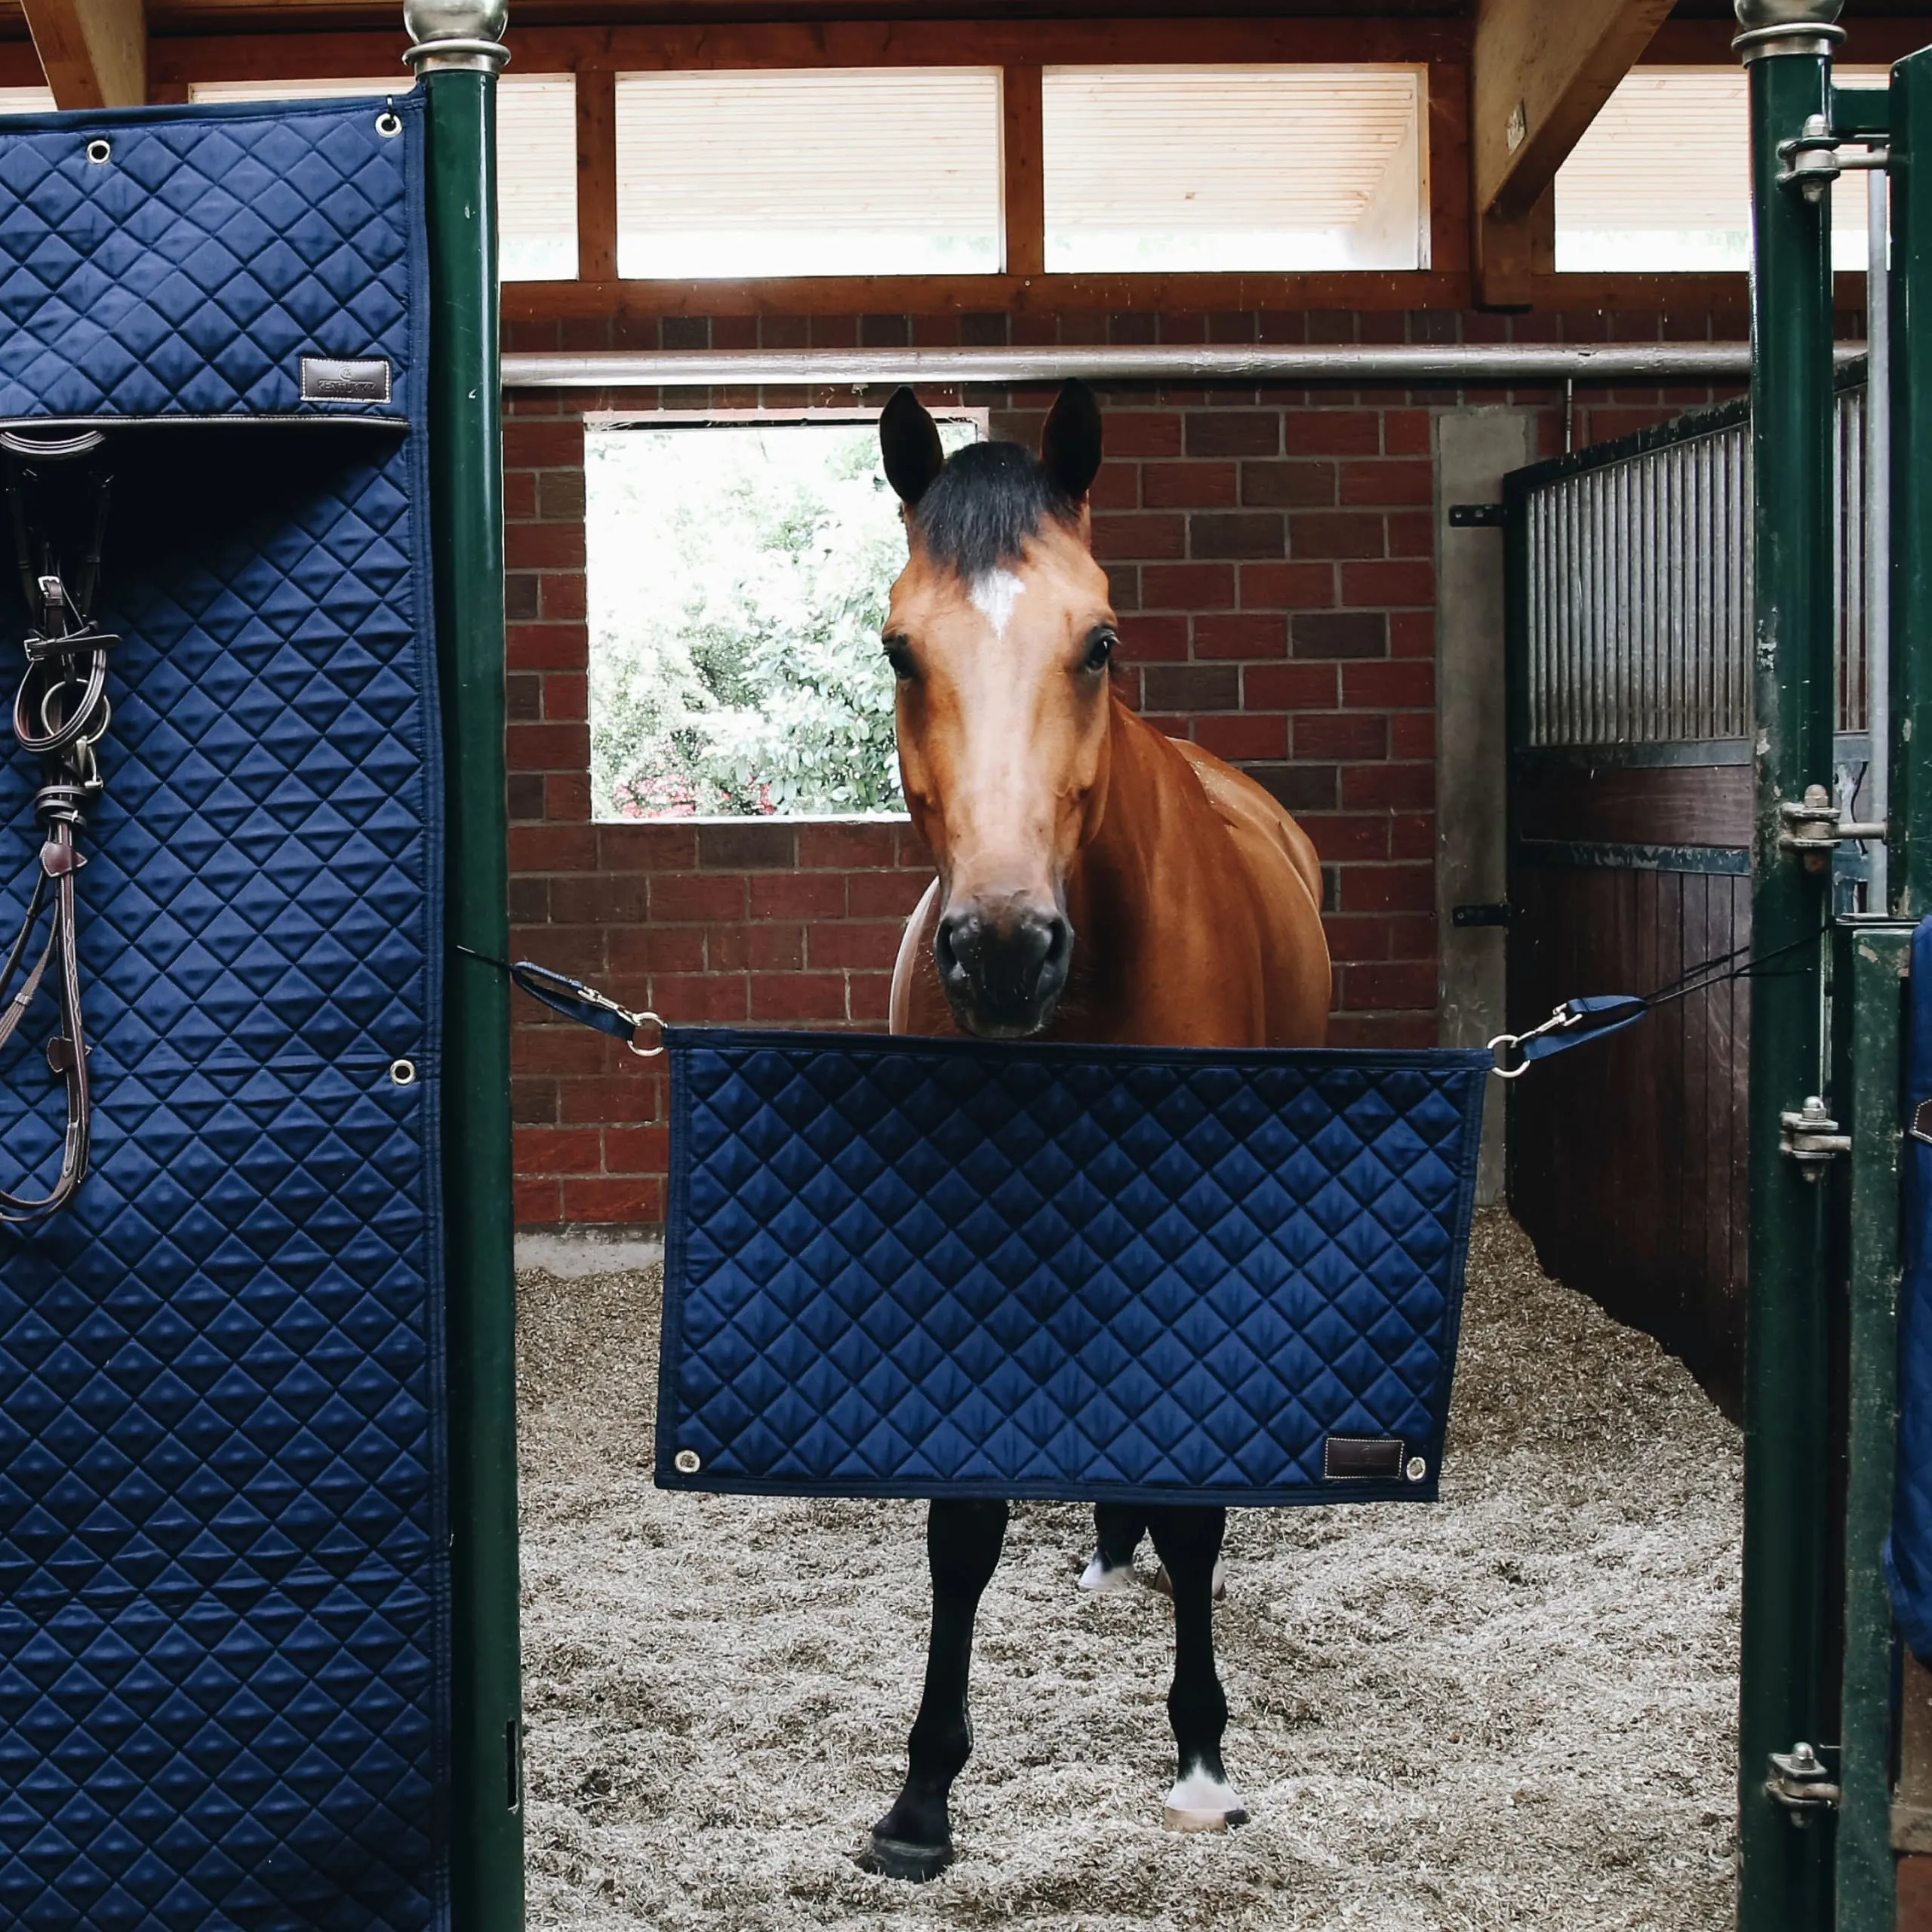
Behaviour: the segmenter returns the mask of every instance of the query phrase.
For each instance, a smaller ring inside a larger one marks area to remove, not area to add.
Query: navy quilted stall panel
[[[1905,1140],[1904,1266],[1900,1315],[1900,1414],[1894,1525],[1884,1556],[1895,1616],[1907,1644],[1920,1659],[1932,1662],[1932,1146],[1914,1134]],[[1911,958],[1906,1075],[1906,1119],[1915,1123],[1932,1097],[1932,919],[1927,919],[1914,934]]]
[[[1487,1053],[1206,1052],[672,1030],[672,1174],[656,1467],[660,1485],[761,1493],[1294,1503],[1433,1498],[1436,1495],[1473,1198]]]
[[[400,1932],[447,1923],[441,1795],[448,1746],[438,1168],[440,808],[421,409],[420,114],[407,95],[386,137],[368,101],[257,112],[168,110],[0,124],[0,414],[82,416],[106,429],[112,482],[100,615],[114,633],[105,795],[82,838],[82,956],[97,1110],[94,1169],[70,1210],[24,1232],[0,1227],[0,1924],[44,1932]],[[64,1109],[42,1052],[52,1007],[0,1053],[0,1177],[23,1192],[51,1177]],[[234,418],[299,417],[300,358],[307,353],[388,362],[392,402],[337,426]],[[17,925],[35,844],[30,804],[38,772],[0,737],[0,933]],[[9,559],[0,580],[0,651],[14,662],[26,620]]]

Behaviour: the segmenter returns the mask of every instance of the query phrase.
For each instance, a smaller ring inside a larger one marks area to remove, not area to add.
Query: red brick
[[[532,623],[509,624],[506,634],[506,660],[509,669],[531,671],[581,670],[588,663],[588,634],[586,628],[577,624]]]
[[[800,925],[776,924],[751,925],[744,928],[717,928],[716,949],[709,961],[715,969],[728,966],[723,943],[728,935],[734,939],[743,964],[753,972],[798,971],[805,964],[805,929]],[[713,941],[707,940],[707,949],[712,952]],[[843,928],[835,926],[823,930],[838,931]]]
[[[541,678],[542,716],[551,721],[577,721],[588,720],[588,678],[583,672],[550,672]]]
[[[611,932],[608,936],[608,959],[611,972],[641,977],[655,974],[697,973],[704,971],[707,964],[705,929],[694,926],[659,926],[647,924]]]
[[[675,1024],[739,1022],[748,1015],[748,979],[745,974],[708,972],[694,975],[653,975],[648,1004],[667,1021]]]
[[[1103,561],[1178,558],[1186,553],[1186,520],[1178,513],[1158,514],[1097,514],[1092,521],[1093,554]]]
[[[1287,753],[1287,720],[1281,716],[1243,715],[1202,717],[1195,722],[1194,740],[1219,757],[1235,762],[1282,759]]]
[[[816,971],[841,968],[890,970],[895,961],[903,930],[903,921],[864,922],[854,921],[815,925],[810,929],[807,940],[811,967]]]
[[[1431,505],[1434,502],[1435,473],[1433,463],[1417,460],[1381,461],[1346,461],[1340,465],[1340,501],[1344,505]]]
[[[1245,668],[1243,675],[1243,703],[1247,709],[1264,711],[1334,710],[1338,704],[1336,667],[1331,663],[1310,663],[1278,665],[1254,665]]]
[[[1433,558],[1435,546],[1435,524],[1432,513],[1407,509],[1393,511],[1386,519],[1389,555],[1398,558]]]
[[[1289,455],[1374,455],[1381,450],[1381,417],[1374,412],[1317,409],[1288,413],[1284,420],[1286,451]]]
[[[629,1069],[641,1068],[645,1063],[626,1055],[627,1069],[620,1074],[567,1081],[561,1088],[561,1109],[565,1120],[605,1128],[612,1121],[643,1121],[663,1118],[655,1083],[648,1076]]]
[[[1196,660],[1279,659],[1287,655],[1287,626],[1280,616],[1257,614],[1204,614],[1194,623],[1192,654]]]
[[[594,872],[552,878],[549,895],[551,919],[557,925],[605,928],[641,922],[648,916],[653,888],[648,877],[641,875]]]
[[[1090,487],[1088,500],[1094,512],[1131,511],[1140,506],[1139,466],[1131,463],[1105,462]]]
[[[746,915],[747,881],[742,875],[691,874],[653,877],[650,883],[650,917],[655,920],[711,921],[743,919]]]
[[[598,833],[595,826],[539,824],[512,827],[509,841],[509,864],[512,873],[591,870],[598,864]]]
[[[1334,463],[1321,461],[1251,461],[1242,465],[1241,502],[1251,507],[1292,509],[1332,506],[1337,502],[1337,470]]]
[[[528,1075],[569,1075],[595,1073],[604,1063],[603,1037],[575,1026],[545,1026],[536,1027],[520,1025],[516,1029],[514,1063],[517,1071]],[[569,1082],[559,1088],[560,1099],[567,1099]],[[571,1118],[566,1107],[564,1118]]]
[[[855,873],[846,881],[850,913],[855,918],[889,916],[898,920],[901,927],[915,908],[925,889],[927,881],[920,876],[897,870],[887,873]]]
[[[1384,814],[1326,814],[1301,820],[1303,827],[1315,844],[1318,856],[1325,863],[1384,860],[1389,857],[1389,819]]]
[[[503,478],[503,503],[506,521],[514,521],[535,517],[537,501],[536,472],[506,470]]]
[[[1184,660],[1189,655],[1189,620],[1183,615],[1143,614],[1135,616],[1124,630],[1123,638],[1128,656],[1134,660],[1165,661]]]
[[[1433,710],[1419,712],[1395,712],[1389,719],[1390,757],[1398,759],[1425,759],[1433,761],[1435,755],[1435,719]]]
[[[1385,411],[1383,418],[1383,448],[1389,456],[1432,457],[1432,421],[1429,411],[1398,409]]]
[[[561,1221],[561,1194],[560,1185],[554,1178],[518,1176],[515,1183],[514,1196],[516,1224],[521,1228],[539,1228],[558,1226]]]
[[[1195,558],[1274,559],[1283,556],[1286,547],[1284,519],[1280,512],[1263,509],[1197,513],[1187,518],[1189,553]]]
[[[1416,561],[1345,564],[1342,571],[1342,603],[1347,608],[1433,605],[1435,593],[1434,566],[1431,562]]]
[[[885,868],[894,863],[895,828],[889,823],[848,824],[804,822],[799,826],[798,866],[803,870]]]
[[[1335,574],[1332,566],[1324,563],[1247,563],[1240,569],[1240,601],[1242,609],[1321,610],[1333,607],[1335,601]]]
[[[663,1217],[663,1183],[657,1177],[638,1176],[620,1178],[570,1179],[562,1185],[564,1221],[571,1225],[628,1225],[661,1223]]]
[[[1186,420],[1186,448],[1189,457],[1275,457],[1281,446],[1281,418],[1274,411],[1251,409],[1189,412]]]
[[[685,871],[694,869],[697,862],[697,828],[686,820],[611,821],[598,825],[598,865],[608,869],[642,872]]]
[[[587,587],[583,571],[546,571],[539,579],[539,612],[546,621],[583,621],[587,615]]]
[[[1143,595],[1144,602],[1152,608],[1192,611],[1232,608],[1235,604],[1235,572],[1230,564],[1197,563],[1181,564],[1149,564],[1143,571]]]
[[[750,881],[750,915],[754,920],[840,918],[846,914],[847,880],[841,874],[782,874],[755,875]]]
[[[1365,759],[1386,757],[1389,737],[1387,719],[1379,715],[1342,712],[1321,713],[1301,712],[1294,718],[1294,756],[1300,761]]]
[[[888,1019],[891,981],[889,974],[853,974],[848,983],[849,1012],[852,1022],[884,1031]]]
[[[1435,901],[1435,875],[1433,868],[1427,865],[1396,863],[1384,866],[1356,866],[1342,868],[1342,909],[1345,911],[1414,911],[1434,906]]]
[[[1394,958],[1435,960],[1437,947],[1436,919],[1432,911],[1392,915],[1387,921],[1389,929],[1389,957]]]
[[[1331,1017],[1327,1043],[1331,1048],[1347,1049],[1378,1049],[1423,1050],[1437,1044],[1435,1017],[1433,1014],[1397,1018],[1338,1014]]]
[[[754,1020],[783,1022],[844,1020],[846,1013],[846,980],[839,974],[791,974],[758,978],[752,981],[751,1017]]]
[[[1438,1000],[1438,974],[1434,963],[1408,962],[1352,965],[1346,969],[1346,1004],[1351,1008],[1411,1008],[1434,1011]]]
[[[583,433],[580,419],[535,420],[512,417],[506,420],[503,426],[504,461],[506,469],[534,469],[581,467],[583,459]]]
[[[1360,811],[1380,807],[1401,810],[1423,809],[1434,804],[1436,777],[1432,765],[1384,763],[1344,768],[1340,775],[1341,801],[1344,810]]]
[[[1343,704],[1349,708],[1429,707],[1435,703],[1435,668],[1433,662],[1369,660],[1346,664],[1342,671]]]
[[[1432,610],[1392,611],[1388,618],[1390,657],[1406,658],[1435,658],[1436,648],[1435,614]]]
[[[591,816],[590,779],[588,772],[549,772],[542,775],[544,794],[544,817],[552,822],[574,823],[586,822]]]
[[[668,1171],[669,1134],[666,1126],[611,1128],[605,1134],[605,1156],[606,1171],[612,1175],[663,1175]]]
[[[512,570],[582,570],[585,560],[585,540],[583,525],[525,523],[507,525],[505,532],[506,568]]]
[[[514,1137],[515,1161],[518,1172],[555,1174],[598,1173],[603,1171],[602,1135],[595,1128],[519,1128]]]
[[[1359,512],[1328,513],[1310,512],[1293,515],[1290,518],[1290,553],[1297,560],[1380,558],[1385,555],[1385,520],[1381,516]],[[1347,589],[1346,571],[1343,600],[1345,606],[1358,601]]]
[[[1177,412],[1109,409],[1105,412],[1103,426],[1105,448],[1109,457],[1160,458],[1180,456],[1183,444],[1182,419]]]
[[[1414,813],[1395,815],[1389,821],[1390,856],[1400,859],[1423,859],[1433,861],[1436,848],[1436,824],[1433,813]]]
[[[579,770],[586,768],[589,761],[589,732],[582,724],[511,723],[506,734],[506,758],[511,770],[540,771],[558,769]]]
[[[1238,500],[1238,472],[1234,463],[1182,463],[1146,466],[1142,475],[1142,501],[1148,509],[1233,506]]]

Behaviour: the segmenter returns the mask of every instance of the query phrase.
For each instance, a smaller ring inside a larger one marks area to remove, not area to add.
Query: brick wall
[[[1518,401],[1546,411],[1544,448],[1558,448],[1561,421],[1548,390],[1512,397],[1122,387],[1103,394],[1108,457],[1094,491],[1095,549],[1112,577],[1130,691],[1146,714],[1246,768],[1298,814],[1321,854],[1336,992],[1335,1044],[1429,1044],[1435,1039],[1433,411],[1464,401]],[[512,912],[517,949],[678,1021],[881,1026],[900,926],[931,875],[927,857],[904,824],[767,822],[598,825],[589,822],[582,413],[587,409],[652,410],[657,393],[512,396],[507,428]],[[520,1001],[515,1044],[519,1220],[522,1226],[660,1222],[667,1144],[662,1076],[600,1034],[554,1023]],[[1509,326],[1497,318],[1415,315],[1153,318],[757,319],[511,326],[510,348],[842,346],[937,341],[1184,340],[1497,340]],[[1653,392],[1595,398],[1578,409],[1578,443],[1622,433],[1709,398]],[[1051,395],[974,389],[927,396],[988,408],[992,435],[1035,441]],[[1689,325],[1651,318],[1564,318],[1571,334],[1743,337],[1743,318],[1697,316]],[[664,408],[785,408],[882,401],[847,390],[663,395]],[[1524,318],[1514,326],[1540,339],[1560,331],[1555,318]]]

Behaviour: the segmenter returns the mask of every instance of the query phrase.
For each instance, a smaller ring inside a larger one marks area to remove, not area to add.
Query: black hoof
[[[886,1878],[913,1884],[924,1884],[936,1879],[955,1861],[955,1848],[949,1840],[937,1845],[920,1845],[882,1835],[875,1830],[867,1848],[859,1855],[860,1869]]]

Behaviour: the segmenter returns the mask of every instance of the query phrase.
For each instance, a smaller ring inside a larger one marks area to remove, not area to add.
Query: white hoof
[[[1224,1780],[1198,1769],[1177,1783],[1167,1796],[1163,1820],[1164,1829],[1178,1832],[1222,1832],[1248,1822],[1248,1814],[1237,1792]]]
[[[1097,1549],[1078,1581],[1080,1590],[1093,1594],[1110,1594],[1131,1589],[1135,1580],[1132,1564],[1108,1566]]]
[[[1212,1586],[1213,1598],[1217,1602],[1225,1601],[1227,1593],[1226,1568],[1225,1559],[1217,1557],[1213,1573]],[[1164,1564],[1158,1569],[1153,1586],[1160,1594],[1171,1598],[1173,1593],[1171,1580]]]

